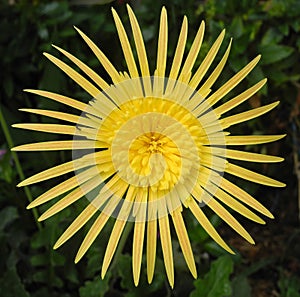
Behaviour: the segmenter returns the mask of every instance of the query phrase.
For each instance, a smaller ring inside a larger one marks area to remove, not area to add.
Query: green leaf
[[[241,297],[239,296],[247,297],[251,297],[251,286],[250,286],[247,278],[245,277],[236,277],[232,282],[232,297]]]
[[[97,276],[91,281],[89,281],[85,282],[84,286],[79,289],[79,293],[80,297],[101,297],[105,295],[105,294],[109,289],[109,281],[111,276],[110,272],[108,272],[103,280],[99,277],[101,276]]]
[[[10,297],[31,297],[25,289],[16,270],[14,269],[10,269],[12,270],[8,270],[0,280],[1,296]]]
[[[0,230],[2,230],[8,225],[18,218],[18,213],[16,208],[11,206],[8,206],[0,211],[0,219],[1,217],[0,224]]]
[[[260,51],[262,55],[262,58],[261,63],[266,65],[274,63],[286,58],[292,54],[294,50],[292,47],[282,45],[272,44],[267,44],[269,45],[264,45],[260,47]]]
[[[229,31],[232,35],[235,38],[239,38],[243,33],[243,22],[241,16],[236,16],[233,20],[229,29]]]
[[[226,255],[219,258],[212,263],[211,268],[208,272],[204,277],[199,279],[194,282],[195,290],[191,292],[190,297],[220,297],[231,296],[232,289],[231,288],[231,284],[229,278],[233,270],[233,262],[230,256]]]

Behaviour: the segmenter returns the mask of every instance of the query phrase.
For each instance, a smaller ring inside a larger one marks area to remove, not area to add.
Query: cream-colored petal
[[[252,119],[262,115],[266,113],[276,107],[279,103],[279,101],[275,102],[267,105],[256,108],[237,114],[227,117],[221,120],[220,123],[223,129],[225,129],[233,125],[241,123]]]
[[[48,98],[66,105],[77,109],[84,112],[88,105],[77,100],[58,94],[51,92],[41,90],[25,89],[23,90],[26,92],[32,93],[43,97],[44,97]]]
[[[237,106],[242,103],[246,100],[248,99],[257,92],[264,86],[267,81],[267,79],[263,79],[242,93],[230,100],[226,102],[220,106],[213,110],[219,116],[223,114]]]
[[[185,224],[180,210],[177,209],[171,214],[175,229],[175,230],[177,234],[179,243],[181,247],[185,260],[190,271],[194,278],[197,278],[197,272],[194,258],[193,253],[190,242]]]
[[[283,187],[286,185],[283,183],[255,172],[234,164],[228,163],[226,167],[226,172],[228,173],[247,180],[257,183],[270,186],[277,187]]]
[[[108,59],[100,49],[96,46],[94,42],[92,42],[90,38],[89,38],[80,30],[76,27],[74,27],[84,40],[93,52],[99,61],[110,76],[113,82],[116,83],[120,82],[121,80],[120,76],[118,72]]]
[[[198,86],[201,81],[212,63],[214,61],[215,57],[217,54],[224,38],[225,34],[225,30],[222,30],[222,31],[212,46],[204,59],[200,65],[189,83],[189,86],[194,89]]]
[[[201,209],[197,204],[193,198],[190,198],[187,202],[187,206],[191,211],[200,224],[214,241],[227,251],[232,254],[234,254],[234,253],[231,248],[227,245],[217,232],[214,227],[211,223],[207,218]]]
[[[81,75],[65,63],[60,60],[57,58],[47,53],[43,54],[53,63],[63,71],[80,86],[93,97],[96,97],[100,92],[101,91],[97,88]]]

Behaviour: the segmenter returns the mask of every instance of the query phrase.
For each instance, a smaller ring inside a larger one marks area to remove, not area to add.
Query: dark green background
[[[166,278],[159,243],[154,281],[151,285],[147,285],[144,261],[139,288],[134,288],[131,270],[131,234],[123,250],[104,280],[100,279],[101,262],[113,221],[112,219],[82,261],[76,265],[72,262],[88,226],[57,251],[51,250],[55,241],[82,207],[80,203],[70,207],[42,224],[38,228],[31,212],[26,210],[28,195],[35,197],[62,180],[56,179],[31,186],[26,193],[15,185],[21,180],[13,156],[9,150],[10,141],[0,128],[0,149],[6,152],[0,159],[0,256],[0,297],[38,297],[163,296],[198,296],[221,297],[225,296],[292,297],[300,296],[300,247],[299,236],[297,174],[296,162],[300,152],[299,120],[300,96],[300,0],[254,1],[249,0],[229,1],[215,0],[201,1],[183,0],[164,1],[142,0],[131,2],[143,31],[152,72],[155,64],[159,17],[162,4],[167,6],[170,31],[168,57],[172,59],[183,15],[187,15],[189,22],[188,48],[191,44],[202,18],[206,23],[206,32],[203,47],[196,63],[197,67],[222,28],[228,29],[221,50],[222,54],[232,36],[233,45],[225,70],[216,83],[215,88],[219,86],[258,54],[263,54],[258,67],[235,89],[225,98],[229,98],[263,78],[268,77],[268,84],[256,95],[234,111],[245,110],[280,100],[280,106],[267,115],[230,129],[235,134],[287,134],[286,138],[273,144],[248,147],[249,151],[267,153],[282,156],[286,159],[284,163],[271,165],[244,164],[250,168],[278,179],[288,184],[285,189],[275,189],[264,187],[239,180],[235,181],[256,197],[274,213],[276,220],[267,220],[267,226],[257,226],[237,216],[252,234],[257,243],[254,247],[247,244],[234,233],[213,214],[207,213],[223,236],[237,252],[237,256],[229,256],[215,244],[192,218],[187,210],[185,214],[199,274],[198,280],[194,281],[187,270],[175,235],[173,241],[176,274],[174,291],[170,289]],[[52,42],[65,49],[84,61],[106,79],[106,75],[96,59],[72,27],[77,26],[95,41],[119,70],[126,70],[110,9],[111,5],[118,11],[127,29],[129,24],[124,1],[116,1],[106,4],[100,3],[109,1],[0,1],[0,104],[2,115],[2,128],[6,125],[15,145],[30,142],[61,138],[54,136],[11,129],[10,124],[22,122],[50,122],[47,118],[23,113],[17,110],[24,107],[70,111],[63,106],[49,100],[25,93],[23,88],[35,88],[48,90],[87,101],[87,95],[41,54],[46,51],[64,59],[51,46]],[[71,158],[69,154],[64,152],[44,153],[18,153],[25,177]],[[48,207],[42,206],[37,211],[41,213]]]

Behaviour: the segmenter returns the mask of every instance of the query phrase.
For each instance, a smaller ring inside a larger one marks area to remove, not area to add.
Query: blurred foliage
[[[168,286],[159,249],[153,284],[147,285],[144,259],[139,288],[134,287],[131,272],[131,244],[129,240],[117,262],[109,271],[104,280],[100,279],[101,260],[103,256],[111,226],[107,226],[81,262],[75,266],[73,259],[85,232],[80,233],[58,250],[53,251],[52,246],[82,205],[72,206],[42,224],[42,229],[38,230],[30,212],[25,210],[27,197],[22,189],[15,188],[20,179],[3,132],[0,128],[0,231],[2,260],[0,264],[0,295],[7,297],[44,297],[155,296],[251,296],[252,288],[248,280],[249,276],[269,265],[266,261],[255,263],[251,268],[244,264],[241,256],[230,257],[211,240],[190,214],[186,214],[187,222],[200,277],[194,281],[188,273],[177,240],[173,239],[176,273],[175,287],[173,291]],[[262,54],[261,62],[255,69],[230,96],[265,77],[269,79],[268,86],[248,101],[250,106],[255,107],[280,99],[282,105],[269,115],[257,119],[233,129],[236,134],[290,133],[292,122],[300,132],[299,122],[300,54],[300,0],[267,0],[263,1],[247,0],[209,0],[205,1],[183,0],[163,1],[142,0],[131,3],[141,24],[152,70],[154,66],[160,10],[162,5],[167,5],[170,31],[168,58],[172,59],[183,16],[187,14],[189,22],[189,34],[187,44],[189,48],[203,18],[206,23],[206,33],[202,49],[195,66],[198,66],[212,43],[224,27],[228,30],[221,52],[233,36],[233,44],[227,67],[215,87],[219,86],[258,54]],[[42,56],[43,51],[57,54],[50,44],[55,44],[74,54],[96,70],[103,78],[108,79],[107,75],[73,28],[78,27],[94,40],[120,70],[126,69],[110,10],[111,6],[115,7],[128,29],[128,18],[124,1],[78,1],[0,0],[0,74],[2,85],[0,92],[0,108],[8,125],[18,122],[50,122],[47,118],[18,112],[18,107],[37,108],[65,111],[65,107],[49,100],[24,93],[23,88],[36,88],[49,90],[86,101],[89,99],[85,93]],[[279,153],[287,159],[278,178],[290,182],[285,194],[271,189],[269,195],[265,195],[261,187],[245,184],[247,191],[260,194],[266,205],[276,212],[279,195],[287,200],[292,199],[296,182],[292,175],[292,148],[290,135],[283,141],[268,146],[248,147],[254,151],[273,154]],[[27,176],[64,161],[70,157],[66,152],[19,154],[23,169]],[[281,296],[292,297],[299,296],[299,277],[288,275],[279,271],[277,286]],[[23,132],[9,129],[15,144],[55,139],[59,136]],[[45,184],[30,187],[31,194],[36,197],[44,191]],[[276,166],[258,168],[255,164],[248,164],[253,168],[276,175]],[[213,214],[211,220],[215,226],[220,225],[220,220]],[[57,182],[50,180],[45,187],[51,188]],[[43,205],[38,211],[46,210]]]

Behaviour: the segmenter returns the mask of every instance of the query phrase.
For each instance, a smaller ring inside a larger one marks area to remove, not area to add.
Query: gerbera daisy
[[[101,274],[103,279],[109,266],[127,221],[134,222],[132,257],[133,278],[136,286],[139,281],[144,242],[145,237],[148,280],[150,284],[154,275],[157,241],[159,237],[161,244],[167,277],[172,288],[174,283],[174,273],[170,226],[171,217],[186,262],[193,276],[197,277],[196,267],[191,246],[183,217],[183,209],[188,208],[210,236],[229,253],[234,252],[223,240],[205,215],[201,206],[206,205],[250,243],[255,243],[249,234],[226,208],[230,208],[259,224],[265,222],[248,207],[272,219],[272,214],[249,194],[222,175],[226,173],[260,184],[277,187],[285,186],[280,182],[234,164],[232,160],[256,162],[278,162],[284,160],[278,157],[253,153],[227,148],[228,146],[262,144],[280,139],[285,135],[252,135],[232,136],[225,130],[233,125],[258,117],[277,106],[278,102],[229,116],[223,115],[248,99],[266,83],[266,78],[225,103],[214,106],[227,94],[244,79],[260,60],[259,55],[217,90],[212,91],[212,86],[220,75],[229,55],[231,40],[220,61],[209,76],[207,73],[219,50],[225,34],[224,29],[220,34],[199,66],[194,70],[204,34],[204,21],[200,25],[189,51],[184,59],[188,26],[186,17],[184,17],[177,45],[169,73],[166,72],[168,33],[166,8],[162,8],[159,31],[156,68],[151,76],[142,34],[135,16],[128,4],[127,7],[136,53],[134,54],[125,30],[116,11],[111,10],[129,72],[119,72],[99,48],[79,29],[75,28],[107,72],[113,82],[107,82],[75,56],[58,47],[53,46],[72,62],[84,73],[85,77],[57,58],[47,53],[44,55],[69,76],[91,96],[90,102],[86,104],[74,99],[47,91],[31,90],[26,91],[54,100],[79,110],[80,115],[37,109],[21,109],[24,111],[50,117],[72,123],[72,125],[50,124],[15,124],[13,127],[74,136],[71,140],[43,142],[21,145],[12,150],[19,151],[73,150],[73,160],[43,171],[21,182],[18,186],[23,186],[47,180],[74,171],[74,176],[52,188],[31,202],[27,208],[36,207],[61,195],[66,195],[42,214],[39,220],[45,220],[83,197],[88,197],[89,203],[57,241],[54,248],[58,248],[72,236],[93,217],[97,216],[78,251],[75,262],[79,262],[111,216],[116,218],[104,257]]]

